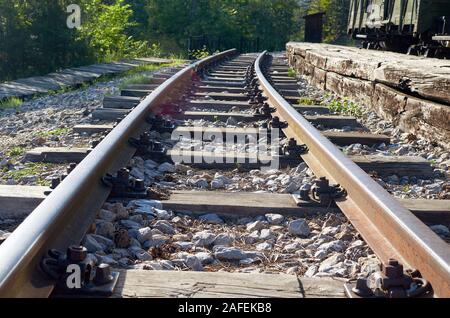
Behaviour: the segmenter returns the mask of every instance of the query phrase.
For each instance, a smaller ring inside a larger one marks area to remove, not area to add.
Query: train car
[[[355,39],[361,41],[364,48],[381,49],[399,52],[429,56],[446,55],[450,52],[450,0],[350,0],[350,7],[347,32]]]

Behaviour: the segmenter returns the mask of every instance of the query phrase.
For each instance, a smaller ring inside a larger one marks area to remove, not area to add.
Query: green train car
[[[380,49],[419,55],[432,56],[448,55],[450,46],[450,0],[350,0],[350,7],[347,32],[355,39],[362,41],[363,48]]]

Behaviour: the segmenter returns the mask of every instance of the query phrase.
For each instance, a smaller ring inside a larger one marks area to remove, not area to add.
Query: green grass
[[[6,152],[6,154],[8,157],[15,158],[23,155],[25,151],[24,148],[20,147],[17,146],[10,149]]]
[[[120,90],[129,85],[138,84],[147,84],[150,80],[152,78],[152,74],[141,74],[147,72],[154,72],[161,69],[161,68],[177,66],[183,62],[181,59],[174,59],[171,63],[167,63],[156,65],[158,64],[144,64],[130,70],[125,73],[123,77],[130,77],[123,80],[119,86]]]
[[[210,54],[205,46],[203,49],[194,50],[190,52],[190,55],[196,59],[199,60],[203,59],[209,56],[210,56]]]
[[[311,98],[307,97],[302,97],[298,100],[298,104],[303,105],[315,105],[319,103],[315,100]]]
[[[39,163],[26,163],[24,168],[19,170],[10,170],[5,173],[5,177],[8,179],[12,179],[17,182],[20,182],[22,178],[32,175],[37,176],[36,184],[43,186],[47,186],[51,183],[38,175],[47,171],[48,169],[56,166],[55,164]]]
[[[297,72],[292,68],[289,68],[288,72],[288,76],[294,78],[297,76]]]
[[[38,137],[42,137],[44,138],[52,136],[58,136],[65,135],[69,134],[71,130],[70,128],[63,127],[61,128],[57,128],[53,130],[47,131],[41,131],[34,133],[34,136]]]
[[[363,113],[362,109],[355,103],[347,98],[343,98],[341,99],[336,99],[330,102],[326,105],[331,112],[358,117],[362,117]]]
[[[14,97],[10,97],[0,101],[0,110],[10,109],[15,108],[17,108],[21,106],[23,102],[20,98]]]

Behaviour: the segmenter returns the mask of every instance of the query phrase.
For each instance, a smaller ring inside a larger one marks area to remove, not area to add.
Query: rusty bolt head
[[[88,251],[87,251],[86,247],[73,245],[74,246],[70,246],[67,251],[67,256],[70,261],[78,263],[79,262],[83,261],[87,256]]]
[[[140,179],[136,179],[135,182],[135,187],[136,191],[145,191],[145,185],[144,180]]]
[[[119,169],[117,173],[117,177],[122,180],[127,181],[129,179],[129,175],[130,171],[126,168],[124,167],[120,169]]]
[[[66,168],[67,173],[70,174],[77,166],[77,164],[75,163],[70,163]]]
[[[399,278],[403,277],[403,267],[398,261],[391,259],[387,262],[389,263],[384,267],[384,275],[389,278]]]
[[[111,273],[111,269],[110,265],[103,263],[96,268],[94,282],[99,285],[107,284],[113,280],[113,277]]]
[[[50,188],[53,189],[54,189],[60,184],[61,180],[59,177],[55,177],[51,179],[51,184]]]
[[[351,290],[357,295],[361,297],[368,297],[373,296],[373,294],[372,290],[368,287],[366,278],[358,278],[356,281],[355,287]]]

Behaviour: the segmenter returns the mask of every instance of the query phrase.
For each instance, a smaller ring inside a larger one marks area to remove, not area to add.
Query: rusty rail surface
[[[391,257],[404,264],[405,268],[418,269],[424,278],[432,284],[434,295],[440,297],[450,297],[450,246],[445,242],[401,204],[319,132],[278,93],[267,80],[260,68],[268,52],[264,52],[258,57],[255,67],[260,86],[272,107],[276,107],[276,115],[288,123],[288,128],[283,131],[287,136],[307,145],[309,149],[308,153],[302,156],[304,160],[313,171],[316,176],[325,176],[332,182],[339,184],[346,190],[348,194],[345,199],[339,199],[336,203],[349,220],[355,227],[379,258],[385,266]]]
[[[129,137],[137,137],[149,126],[145,121],[152,108],[163,103],[169,102],[179,95],[182,87],[189,83],[194,75],[205,67],[236,54],[237,50],[233,49],[209,57],[188,66],[163,83],[149,95],[124,119],[109,133],[106,137],[76,168],[22,223],[8,238],[0,247],[0,297],[48,297],[53,289],[55,282],[48,279],[39,269],[38,265],[43,256],[50,249],[66,250],[71,244],[79,244],[89,226],[94,220],[97,213],[107,198],[111,189],[101,183],[101,178],[107,173],[114,173],[120,168],[126,165],[134,154],[136,149],[128,145]]]

